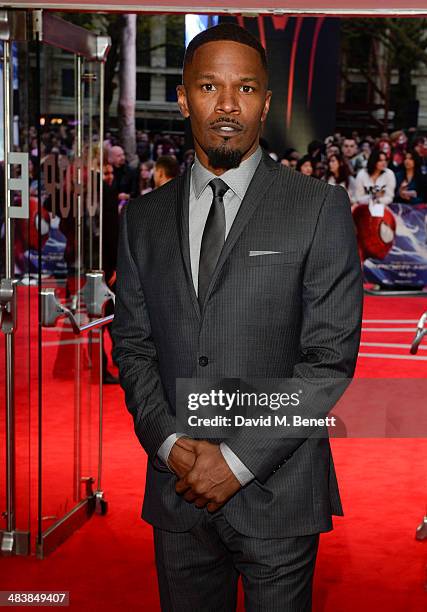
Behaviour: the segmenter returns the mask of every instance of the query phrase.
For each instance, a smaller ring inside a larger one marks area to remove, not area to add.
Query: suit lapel
[[[234,221],[231,227],[211,279],[207,292],[205,301],[205,305],[214,286],[220,272],[232,249],[257,207],[263,200],[263,196],[272,183],[278,175],[279,165],[275,162],[263,151],[263,156],[255,172],[246,192]]]
[[[193,306],[199,319],[201,318],[201,313],[196,293],[194,287],[191,269],[190,251],[189,244],[189,205],[190,183],[191,171],[189,167],[181,178],[179,178],[176,193],[176,199],[177,225],[179,232],[180,245],[182,258],[187,282],[187,286]]]

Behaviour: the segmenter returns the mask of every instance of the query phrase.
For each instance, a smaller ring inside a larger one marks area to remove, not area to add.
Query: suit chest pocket
[[[299,251],[285,251],[287,252],[269,253],[263,253],[261,252],[250,255],[248,254],[245,258],[245,265],[248,267],[261,267],[282,265],[297,266],[301,265],[303,261],[303,253]]]

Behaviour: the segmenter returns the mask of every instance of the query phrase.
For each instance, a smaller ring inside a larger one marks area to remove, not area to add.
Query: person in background
[[[30,195],[37,196],[38,192],[38,175],[40,171],[40,165],[38,157],[30,156],[28,163],[29,185]],[[44,194],[43,180],[42,183],[42,199]]]
[[[194,149],[189,149],[184,152],[183,156],[183,160],[181,164],[180,171],[181,175],[182,174],[190,167],[191,167],[194,161],[195,153]]]
[[[315,163],[314,162],[314,167],[313,176],[319,179],[323,179],[325,175],[326,171],[326,163],[321,160],[320,160]]]
[[[358,145],[359,147],[360,139],[361,141],[358,131],[354,130],[351,135],[352,137]]]
[[[136,140],[137,154],[141,162],[145,162],[147,160],[151,158],[152,150],[152,146],[150,142],[149,134],[140,130],[138,130],[136,134]]]
[[[353,165],[355,176],[362,168],[366,169],[368,162],[369,157],[372,151],[370,142],[367,140],[363,140],[359,145],[360,153],[354,158]]]
[[[153,178],[154,162],[150,160],[146,160],[148,161],[141,163],[140,167],[139,178],[138,194],[143,195],[153,190],[154,183],[153,182]]]
[[[341,155],[341,151],[339,146],[333,142],[326,144],[326,157],[328,160],[330,156],[335,154],[340,155]]]
[[[325,179],[329,184],[343,186],[346,190],[349,196],[351,204],[353,205],[355,201],[356,183],[355,179],[351,174],[347,164],[342,155],[336,154],[335,155],[331,155],[328,161],[328,167]]]
[[[289,154],[289,167],[295,170],[296,170],[297,165],[299,158],[300,160],[301,155],[298,151],[297,152],[296,150]]]
[[[408,148],[408,138],[403,130],[397,130],[390,135],[390,138],[392,150],[392,154],[399,152],[403,162],[404,156]]]
[[[345,138],[343,142],[341,147],[341,151],[344,161],[348,164],[349,168],[351,174],[354,175],[355,171],[354,168],[355,160],[359,152],[357,143],[355,139],[351,137],[352,138]]]
[[[160,156],[174,154],[174,148],[172,142],[167,138],[161,137],[155,141],[155,146],[154,150],[153,159],[156,161]]]
[[[310,156],[306,155],[305,155],[298,160],[296,166],[296,170],[307,176],[312,176],[313,174],[313,169],[314,171],[312,160]]]
[[[116,256],[118,235],[119,217],[118,196],[117,189],[114,182],[114,171],[111,164],[107,163],[103,166],[103,217],[102,221],[103,239],[103,267],[106,283],[110,288],[115,284]]]
[[[420,156],[421,162],[421,172],[423,175],[427,175],[427,139],[424,137],[417,137],[413,142],[413,150]]]
[[[108,149],[108,162],[113,167],[114,177],[114,185],[118,193],[119,200],[123,202],[137,196],[136,181],[136,172],[127,164],[126,160],[125,153],[122,147],[118,145],[114,145]]]
[[[300,158],[300,153],[299,155],[298,151],[293,148],[287,148],[282,155],[280,162],[283,166],[284,165],[293,169],[295,169],[299,158]]]
[[[395,201],[410,204],[418,204],[426,201],[426,180],[421,171],[421,159],[416,151],[407,151],[403,163],[403,170],[396,175],[396,192]]]
[[[105,282],[112,291],[115,292],[117,255],[119,228],[119,220],[118,193],[114,181],[114,170],[111,164],[106,163],[103,167],[103,193],[102,238],[102,249],[103,267]],[[105,345],[103,342],[102,368],[103,366],[103,384],[118,384],[118,378],[112,375],[108,368],[108,358],[105,349]],[[114,313],[114,305],[111,300],[106,303],[104,315],[107,316]],[[114,347],[113,340],[111,334],[111,323],[102,327],[102,334],[107,328]]]
[[[322,154],[324,150],[324,143],[319,140],[313,140],[308,144],[307,151],[308,156],[312,159],[312,164],[315,169],[315,167],[317,162],[320,162],[322,159]]]
[[[391,155],[391,159],[388,166],[396,175],[404,171],[404,167],[403,162],[405,153],[399,149],[393,149]]]
[[[369,204],[373,201],[378,204],[387,205],[393,202],[395,193],[396,181],[395,174],[387,166],[387,156],[385,152],[378,149],[375,149],[369,158],[367,168],[359,171],[356,178],[356,202],[360,204]]]
[[[385,153],[386,157],[387,164],[391,163],[392,152],[390,140],[388,136],[383,136],[379,141],[377,146],[378,150],[384,153]]]
[[[168,182],[177,176],[178,176],[180,168],[177,160],[175,156],[160,156],[155,163],[153,177],[154,183],[154,187],[156,188],[160,187]]]

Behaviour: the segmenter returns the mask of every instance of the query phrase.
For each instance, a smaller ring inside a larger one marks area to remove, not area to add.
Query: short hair
[[[314,172],[313,159],[308,155],[304,155],[297,161],[296,170],[299,171],[300,171],[302,166],[306,163],[309,162],[311,165]]]
[[[248,31],[234,23],[226,22],[206,29],[194,37],[190,42],[186,50],[184,58],[183,67],[191,63],[195,52],[198,48],[207,43],[217,41],[233,41],[251,47],[257,51],[260,57],[263,66],[266,72],[268,72],[268,67],[266,53],[259,40]]]
[[[167,178],[175,178],[179,173],[179,165],[177,159],[173,156],[167,155],[159,156],[155,163],[155,168],[162,168]]]

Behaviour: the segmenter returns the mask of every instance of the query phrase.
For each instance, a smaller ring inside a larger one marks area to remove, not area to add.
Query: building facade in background
[[[340,23],[338,70],[334,58],[320,57],[322,64],[326,63],[326,70],[336,71],[336,106],[335,129],[349,135],[354,130],[364,133],[368,131],[374,134],[401,128],[417,127],[420,132],[427,131],[427,65],[419,63],[410,71],[410,91],[406,98],[406,106],[398,108],[399,83],[402,70],[395,67],[385,44],[379,39],[365,33],[355,47],[344,25],[350,20],[330,19]],[[137,58],[136,122],[138,129],[168,133],[185,133],[184,123],[176,104],[176,87],[181,81],[181,69],[185,48],[186,31],[184,15],[138,15]],[[74,117],[75,67],[70,55],[59,50],[52,50],[44,69],[50,84],[50,95],[45,95],[42,105],[42,111],[47,121]],[[118,96],[118,61],[115,76],[111,84],[113,91],[112,99],[109,109],[109,124],[112,129],[116,128]],[[245,25],[259,35],[259,20],[245,18]],[[287,88],[288,70],[284,75],[283,90]],[[277,18],[265,17],[263,21],[271,20],[276,29]],[[357,28],[358,19],[352,19],[352,25]]]

